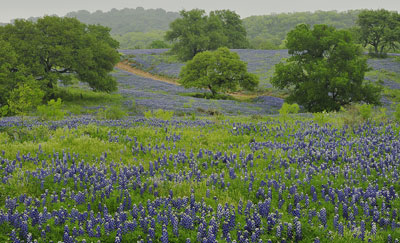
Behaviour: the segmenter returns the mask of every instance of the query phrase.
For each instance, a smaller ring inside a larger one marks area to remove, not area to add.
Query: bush
[[[0,107],[0,117],[3,117],[7,115],[9,111],[9,109],[8,105],[3,105],[5,106]]]
[[[316,112],[318,113],[313,113],[314,118],[314,122],[319,123],[317,124],[322,125],[328,122],[329,118],[328,120],[328,114],[325,112]]]
[[[64,118],[66,112],[60,108],[62,108],[62,101],[59,97],[56,102],[54,99],[49,100],[47,105],[44,105],[38,106],[37,111],[38,109],[39,117],[43,120],[60,120]]]
[[[367,120],[369,120],[371,118],[372,110],[373,106],[370,104],[364,104],[357,107],[359,108],[359,112],[361,117],[364,121]]]
[[[375,121],[384,121],[386,116],[386,109],[383,108],[376,112],[373,111],[373,105],[367,104],[359,105],[361,104],[354,104],[356,105],[352,105],[345,107],[347,108],[342,107],[341,109],[342,115],[343,113],[342,119],[344,124],[353,127],[357,125],[360,125],[361,123],[372,119],[373,115]]]
[[[393,115],[394,119],[396,122],[400,122],[400,103],[398,103],[394,106],[394,110]]]
[[[279,109],[279,114],[283,115],[292,114],[297,114],[299,110],[299,105],[295,103],[293,104],[283,103],[283,104],[280,110]]]
[[[174,114],[174,111],[168,111],[161,109],[157,109],[159,110],[153,111],[150,110],[145,112],[144,113],[145,118],[149,119],[154,118],[162,120],[171,120]]]
[[[388,118],[387,120],[387,113],[386,115],[387,109],[382,107],[382,108],[378,109],[380,110],[376,112],[373,116],[374,121],[379,122],[387,122]]]
[[[41,89],[38,83],[34,80],[31,77],[27,82],[19,83],[17,87],[11,91],[10,95],[10,99],[8,101],[10,111],[18,115],[24,115],[36,108],[41,103],[45,93]]]
[[[106,108],[100,109],[100,110],[97,114],[99,118],[107,119],[112,120],[118,120],[122,119],[127,116],[127,113],[118,106],[111,106]]]

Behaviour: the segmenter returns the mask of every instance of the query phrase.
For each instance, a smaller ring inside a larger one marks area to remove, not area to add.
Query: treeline
[[[111,35],[123,35],[132,32],[150,32],[156,30],[163,30],[165,31],[169,29],[169,24],[180,16],[178,12],[168,12],[162,9],[145,9],[141,7],[134,9],[125,8],[120,10],[114,9],[107,12],[98,11],[91,13],[88,11],[84,10],[68,13],[65,17],[76,17],[80,21],[87,24],[99,24],[111,28]]]
[[[243,23],[247,32],[247,35],[250,42],[251,48],[258,49],[275,49],[284,48],[284,41],[287,33],[299,24],[307,24],[311,26],[318,24],[323,24],[332,26],[338,29],[347,29],[355,26],[358,15],[362,10],[351,10],[346,12],[330,11],[302,12],[292,13],[286,13],[257,16],[251,16],[243,19]]]
[[[144,9],[139,7],[135,9],[123,9],[121,10],[113,9],[107,12],[98,11],[91,13],[85,10],[69,13],[66,17],[75,17],[79,20],[87,24],[99,24],[112,28],[111,33],[114,38],[120,42],[120,48],[130,48],[135,49],[151,47],[152,42],[158,40],[163,40],[164,34],[169,28],[169,24],[180,16],[178,12],[168,12],[162,9]],[[347,12],[327,11],[305,12],[274,14],[259,16],[253,16],[242,19],[245,28],[247,32],[247,36],[250,43],[249,47],[255,49],[272,49],[285,48],[283,42],[287,33],[297,25],[303,23],[308,24],[312,26],[316,24],[326,24],[339,29],[346,29],[354,26],[360,10],[345,11]]]
[[[120,43],[120,48],[123,49],[147,49],[164,48],[168,48],[170,47],[169,43],[167,43],[163,40],[166,32],[161,30],[152,30],[154,31],[144,32],[130,32],[123,35],[113,35],[112,37]],[[159,43],[162,45],[157,45],[155,44]]]

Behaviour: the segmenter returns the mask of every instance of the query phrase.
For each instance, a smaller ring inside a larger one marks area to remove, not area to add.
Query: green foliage
[[[153,111],[149,110],[145,112],[144,113],[145,118],[149,119],[154,118],[162,120],[171,120],[174,114],[174,111],[169,111],[161,109],[157,109],[159,110]]]
[[[9,109],[8,105],[3,105],[5,106],[1,106],[0,109],[0,117],[4,117],[5,116],[9,113]]]
[[[37,110],[40,118],[44,120],[59,120],[64,119],[64,117],[66,113],[63,109],[62,111],[62,101],[59,97],[56,101],[53,99],[52,99],[49,101],[48,101],[47,105],[42,105],[37,107]]]
[[[219,92],[232,92],[236,91],[241,87],[247,90],[254,90],[258,84],[258,79],[256,75],[247,72],[247,65],[245,62],[241,61],[237,53],[231,52],[226,48],[220,48],[215,52],[208,51],[197,54],[192,60],[187,62],[186,66],[182,67],[180,75],[181,79],[178,81],[185,87],[208,88],[214,97]]]
[[[41,104],[44,96],[44,92],[40,88],[37,82],[32,78],[28,81],[23,83],[19,83],[15,89],[11,91],[9,100],[8,101],[10,111],[16,114],[21,115],[25,115],[32,110],[37,108],[37,106]]]
[[[320,125],[322,125],[328,122],[328,120],[329,122],[328,113],[324,112],[315,112],[317,113],[313,113],[314,121],[315,122]]]
[[[173,42],[172,48],[172,52],[178,55],[179,59],[186,61],[191,59],[198,53],[209,50],[214,50],[223,46],[231,48],[243,48],[247,46],[246,32],[243,26],[239,15],[229,10],[214,11],[208,16],[206,15],[204,10],[194,9],[195,10],[188,11],[182,10],[180,13],[181,17],[170,24],[170,30],[166,32],[165,40]]]
[[[159,109],[154,112],[153,113],[155,117],[155,118],[163,120],[171,120],[174,114],[174,111],[170,110],[172,111],[162,110],[164,109]]]
[[[394,107],[393,117],[396,122],[400,122],[400,103],[397,103]]]
[[[374,109],[373,105],[369,104],[352,104],[354,105],[349,105],[345,108],[341,106],[340,113],[340,117],[337,119],[339,123],[353,127],[357,126],[367,121],[371,121],[379,123],[383,122],[387,122],[388,119],[387,114],[387,109],[382,107],[378,109]]]
[[[179,17],[179,13],[175,12],[166,11],[160,8],[154,9],[145,9],[141,7],[137,7],[136,9],[132,9],[126,8],[119,10],[115,8],[107,12],[98,11],[90,13],[89,11],[83,10],[68,13],[65,17],[71,17],[76,18],[80,21],[87,24],[99,24],[111,28],[111,33],[114,35],[123,35],[130,32],[140,32],[147,33],[155,30],[162,31],[167,30],[171,22]]]
[[[148,119],[154,118],[153,114],[154,113],[150,110],[144,112],[144,116],[147,120]]]
[[[379,104],[381,88],[371,83],[365,83],[364,78],[365,72],[369,69],[365,58],[363,58],[360,48],[354,44],[348,31],[340,30],[324,25],[315,25],[313,29],[303,24],[298,26],[287,35],[287,45],[289,52],[292,56],[286,62],[275,65],[275,73],[271,83],[277,88],[282,89],[289,89],[289,95],[287,99],[289,103],[295,102],[302,106],[307,110],[312,112],[331,111],[339,110],[341,106],[347,105],[351,102],[363,102],[374,104]]]
[[[165,42],[161,40],[155,40],[151,42],[150,45],[147,46],[148,49],[165,49],[170,47],[170,45]]]
[[[23,66],[18,64],[16,52],[15,51],[11,44],[3,40],[0,35],[0,106],[4,106],[7,105],[7,100],[9,99],[10,93],[16,87],[18,82],[26,81],[27,77],[27,73]],[[19,69],[15,69],[16,66]]]
[[[364,120],[369,120],[371,118],[373,105],[369,104],[363,104],[359,106],[359,110],[361,118]]]
[[[381,57],[385,57],[386,55],[385,50],[396,50],[400,41],[400,15],[396,12],[391,12],[387,10],[381,9],[379,10],[363,10],[358,16],[357,23],[359,27],[358,31],[360,40],[364,47],[370,44],[373,48],[373,52],[371,52],[374,56]]]
[[[127,116],[127,114],[120,106],[114,105],[108,107],[99,109],[99,110],[97,113],[97,117],[101,119],[114,120],[118,120],[122,119]]]
[[[243,26],[244,24],[252,49],[285,49],[285,39],[288,32],[300,24],[307,24],[311,26],[319,24],[324,24],[332,26],[339,29],[347,29],[354,26],[360,10],[352,10],[344,12],[330,11],[300,12],[290,13],[271,14],[269,15],[251,16],[243,19]]]
[[[378,110],[373,114],[373,118],[372,119],[377,122],[379,123],[382,122],[387,122],[388,120],[387,109],[383,107],[380,107],[382,108],[378,108],[380,109]]]
[[[299,110],[299,105],[295,103],[293,104],[283,103],[283,104],[280,110],[279,109],[279,114],[283,115],[292,114],[297,114]]]
[[[39,19],[35,22],[24,20],[17,20],[12,24],[0,28],[0,37],[11,46],[15,53],[16,61],[7,62],[10,67],[13,71],[28,73],[34,77],[40,84],[41,89],[46,92],[46,98],[53,97],[57,80],[71,80],[71,75],[75,75],[81,81],[89,84],[92,89],[99,91],[105,91],[110,92],[116,90],[117,86],[116,81],[108,74],[113,70],[114,66],[120,59],[117,50],[118,44],[109,34],[110,29],[99,25],[86,25],[73,18],[62,18],[54,16],[46,16]]]
[[[169,48],[169,45],[163,41],[163,39],[165,35],[165,31],[157,30],[153,30],[155,31],[145,32],[129,32],[124,34],[118,35],[113,35],[112,37],[120,43],[120,48],[123,49],[141,49],[146,48],[155,49],[156,43],[159,47],[162,41],[163,42],[165,47],[161,47],[163,48]],[[155,44],[151,43],[155,42]]]

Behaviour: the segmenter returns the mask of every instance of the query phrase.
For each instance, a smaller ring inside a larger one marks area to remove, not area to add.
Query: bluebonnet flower
[[[327,218],[325,217],[327,217],[326,210],[325,208],[322,208],[319,213],[319,218],[323,226],[326,226],[327,222]]]
[[[160,239],[161,243],[166,243],[170,242],[168,240],[168,233],[166,229],[166,228],[163,227],[162,234]]]

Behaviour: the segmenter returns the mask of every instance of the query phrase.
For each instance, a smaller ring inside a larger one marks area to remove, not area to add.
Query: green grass
[[[195,191],[196,201],[202,201],[215,210],[219,204],[223,205],[227,203],[236,207],[240,201],[247,202],[246,200],[259,201],[254,192],[248,192],[249,181],[244,181],[243,175],[252,173],[256,174],[253,188],[257,189],[267,174],[269,178],[278,178],[288,186],[306,179],[310,174],[300,171],[298,179],[289,179],[284,176],[290,166],[294,176],[298,164],[288,164],[286,168],[277,166],[279,159],[283,158],[301,156],[300,151],[268,148],[261,150],[253,150],[250,142],[255,141],[267,141],[291,145],[297,142],[290,136],[307,127],[302,123],[312,120],[300,115],[292,115],[288,117],[266,117],[226,116],[222,121],[213,117],[200,119],[210,119],[215,123],[205,127],[184,127],[168,125],[159,127],[139,123],[131,126],[123,127],[91,124],[75,128],[61,127],[54,130],[44,126],[5,128],[0,129],[0,151],[4,149],[6,158],[13,160],[18,152],[23,155],[30,153],[44,163],[44,169],[51,165],[51,158],[56,153],[75,154],[77,163],[83,160],[91,166],[108,166],[112,163],[116,165],[116,169],[142,164],[146,171],[149,166],[149,161],[155,161],[165,155],[183,153],[189,154],[191,150],[196,155],[200,148],[215,151],[226,151],[233,154],[254,153],[254,166],[236,167],[236,173],[239,177],[235,179],[229,178],[226,164],[221,162],[211,168],[212,157],[208,157],[184,164],[173,165],[173,161],[164,169],[170,173],[189,172],[196,169],[207,175],[225,173],[225,184],[230,183],[230,188],[223,188],[217,183],[207,185],[207,181],[160,181],[157,191],[161,197],[167,197],[172,189],[175,198],[189,196],[191,189]],[[68,193],[78,190],[86,190],[82,184],[75,190],[73,180],[69,178],[66,182],[54,183],[52,177],[48,177],[44,183],[45,189],[40,189],[40,181],[33,179],[26,174],[18,176],[18,171],[8,182],[0,187],[0,203],[8,196],[15,197],[25,193],[33,198],[42,196],[44,190],[59,191],[66,187]],[[328,231],[333,229],[332,221],[328,221],[328,230],[318,228],[319,220],[314,218],[314,226],[310,226],[306,219],[302,219],[304,242],[309,242],[319,235],[323,242],[362,242],[352,238],[352,233],[346,231],[343,237],[334,233],[329,236]],[[343,173],[338,174],[314,175],[308,184],[298,184],[298,193],[308,193],[310,183],[319,188],[329,182],[334,189],[349,185]],[[115,190],[108,200],[101,201],[98,196],[91,204],[94,214],[98,213],[97,205],[101,203],[107,206],[111,214],[115,213],[120,205],[118,201],[119,191]],[[132,148],[136,146],[133,141],[125,140],[126,136],[137,139],[138,143],[152,147],[162,144],[171,149],[164,151],[153,150],[146,153],[142,152],[132,154]],[[259,128],[263,127],[269,129],[263,132],[249,130],[238,136],[231,135],[232,123],[241,123],[252,124]],[[68,197],[64,203],[51,204],[49,195],[47,206],[49,212],[62,206],[70,211],[73,206],[81,212],[87,210],[86,205],[75,205]],[[152,194],[147,192],[141,195],[136,191],[131,191],[132,203],[139,204],[157,198]],[[196,231],[180,230],[181,237],[177,238],[171,234],[173,228],[169,228],[170,241],[178,242],[187,237],[191,238],[193,243],[196,236]],[[54,241],[62,240],[63,226],[56,226],[50,221],[54,230],[47,235]],[[339,129],[344,125],[337,121],[347,114],[332,113],[326,119]],[[334,212],[334,207],[320,198],[320,204],[316,203],[312,205],[317,210],[325,207],[331,216]],[[145,236],[137,230],[124,236],[124,240],[135,242]],[[21,170],[35,171],[41,166],[28,161],[23,161]],[[6,240],[11,229],[11,225],[3,225],[0,231],[0,240]],[[282,210],[281,222],[292,222],[293,217],[284,210],[290,202],[287,202]],[[335,165],[330,161],[315,161],[316,165],[338,166],[343,168],[346,164],[341,164],[341,160]],[[106,237],[104,232],[100,242],[114,242],[115,231]],[[368,179],[378,179],[379,184],[385,183],[385,179],[377,176],[377,172],[373,170]],[[39,239],[40,231],[35,227],[30,228],[34,238]],[[152,184],[160,176],[150,177],[143,175],[144,180]],[[376,238],[381,242],[390,233],[382,231]],[[168,140],[167,137],[178,133],[182,139],[175,141]],[[242,215],[237,215],[237,220],[244,227],[246,217]],[[320,142],[331,142],[339,138],[324,137]],[[264,240],[269,238],[274,239],[275,232],[263,235]],[[315,135],[311,134],[303,139],[306,144]],[[272,198],[278,198],[277,191],[272,187]],[[157,238],[161,235],[161,228],[158,224],[156,231]],[[360,182],[359,187],[364,188],[368,187],[368,182]],[[78,238],[92,241],[98,240],[86,236]],[[107,159],[103,162],[98,160],[107,152]],[[70,228],[77,227],[77,223],[67,222]],[[282,196],[287,199],[290,195],[286,189]],[[356,136],[350,129],[347,134],[351,138]],[[110,137],[118,137],[119,141],[110,141]],[[389,232],[398,238],[400,232]],[[18,208],[20,212],[25,209],[22,203]],[[272,207],[276,209],[278,205],[274,199]],[[210,197],[206,197],[207,189],[210,189]],[[203,167],[204,163],[208,164],[208,170]],[[72,166],[72,161],[68,160],[68,165]],[[392,131],[398,134],[398,128]],[[382,204],[379,198],[377,205]],[[265,187],[267,193],[270,187]],[[206,215],[208,221],[211,215]],[[235,230],[230,233],[235,236]],[[241,162],[238,156],[237,163]],[[39,143],[41,148],[39,153]]]

